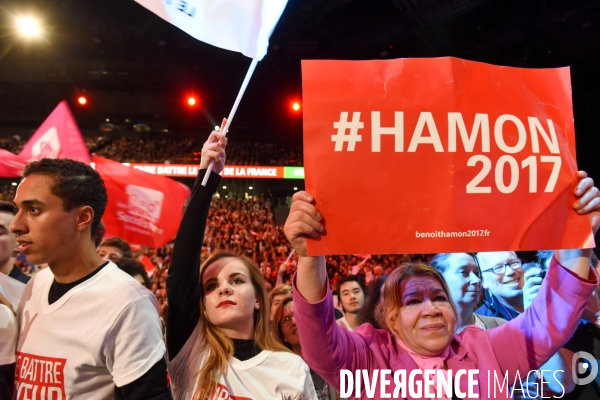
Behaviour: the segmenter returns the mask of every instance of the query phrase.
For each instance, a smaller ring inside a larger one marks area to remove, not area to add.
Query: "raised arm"
[[[189,203],[182,220],[175,240],[171,262],[166,283],[168,304],[167,317],[167,344],[168,356],[171,361],[179,352],[192,333],[199,319],[199,311],[201,295],[201,286],[199,282],[199,275],[200,255],[203,242],[207,216],[212,196],[221,180],[220,173],[224,167],[226,138],[223,134],[213,131],[203,147],[199,173],[195,183]],[[215,164],[206,186],[201,185],[207,167],[214,158]]]
[[[307,238],[316,238],[324,231],[324,227],[322,223],[322,217],[314,203],[314,198],[305,191],[294,193],[292,206],[284,228],[284,232],[287,238],[296,251],[299,257],[295,284],[298,291],[308,302],[314,303],[324,298],[327,292],[327,275],[325,261],[324,257],[309,257],[307,254],[307,247],[306,242]]]
[[[339,390],[340,369],[356,370],[369,368],[374,362],[369,346],[375,330],[367,327],[360,335],[355,332],[350,332],[335,323],[332,295],[329,290],[324,257],[308,257],[306,245],[307,238],[317,238],[324,230],[323,219],[313,203],[314,199],[306,191],[294,194],[294,200],[284,230],[287,237],[299,256],[297,271],[293,280],[294,311],[302,348],[302,357],[312,369]]]
[[[581,215],[589,215],[591,219],[594,235],[600,226],[600,194],[598,189],[594,185],[594,181],[588,177],[586,172],[579,170],[578,175],[579,181],[574,191],[574,193],[577,199],[573,205],[574,210]],[[592,249],[572,249],[570,250],[556,250],[555,255],[558,262],[566,268],[572,271],[584,279],[587,279],[590,273],[590,258]]]
[[[531,305],[519,317],[500,327],[487,331],[502,369],[514,373],[517,369],[525,373],[538,368],[569,340],[577,326],[586,304],[598,281],[595,271],[590,266],[591,249],[577,249],[573,250],[556,250],[547,275]],[[578,172],[579,181],[574,192],[577,198],[573,206],[574,210],[581,215],[588,215],[591,219],[594,235],[600,226],[600,193],[585,172]]]

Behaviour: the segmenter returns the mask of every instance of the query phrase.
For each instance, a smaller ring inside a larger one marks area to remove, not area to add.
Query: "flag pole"
[[[255,69],[258,62],[257,58],[253,60],[247,72],[234,104],[232,110],[231,110],[226,123],[224,127],[221,127],[220,131],[226,135],[229,127],[234,116],[236,112],[242,97],[248,85],[250,79]],[[202,182],[202,186],[206,186],[209,177],[214,166],[214,160],[212,160],[206,172]]]

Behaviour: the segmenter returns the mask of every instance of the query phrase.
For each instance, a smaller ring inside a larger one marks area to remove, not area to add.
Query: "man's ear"
[[[90,230],[93,222],[94,216],[94,211],[92,207],[85,205],[77,208],[72,211],[76,213],[76,227],[77,231],[83,231],[90,227]]]

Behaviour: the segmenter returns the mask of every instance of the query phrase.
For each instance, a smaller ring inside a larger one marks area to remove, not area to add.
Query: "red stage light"
[[[82,105],[82,106],[87,104],[87,98],[83,96],[79,96],[77,100],[80,105]]]
[[[298,102],[293,102],[292,107],[293,110],[295,111],[299,111],[301,107],[300,103]]]
[[[196,98],[192,96],[187,99],[187,104],[191,107],[195,106],[197,103]]]

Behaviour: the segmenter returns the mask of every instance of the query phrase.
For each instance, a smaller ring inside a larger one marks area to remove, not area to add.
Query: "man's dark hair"
[[[342,284],[349,282],[358,282],[360,287],[365,297],[367,292],[366,287],[363,281],[359,276],[355,275],[348,275],[339,280],[339,281],[336,287],[336,290],[340,299],[341,299],[341,293],[340,289]]]
[[[120,249],[123,253],[123,258],[132,258],[132,250],[129,244],[124,240],[119,237],[112,237],[107,239],[106,239],[101,242],[99,247],[103,247],[105,246],[110,247],[114,247]]]
[[[94,213],[91,229],[92,239],[99,225],[107,204],[107,192],[103,181],[98,172],[84,163],[68,159],[53,159],[45,158],[40,160],[29,163],[25,168],[23,174],[24,179],[28,176],[36,174],[48,176],[55,182],[50,188],[51,193],[60,198],[63,202],[63,207],[66,212],[70,211],[77,207],[84,206],[89,206],[93,209]]]
[[[149,289],[151,288],[151,283],[148,277],[143,264],[132,258],[123,257],[118,262],[117,260],[116,264],[119,268],[131,276],[139,275],[143,278],[144,282],[144,286]]]
[[[16,207],[13,203],[5,201],[0,201],[0,212],[6,212],[12,214],[13,216],[17,214],[18,211]]]

